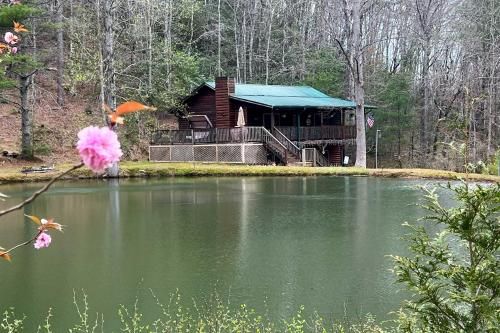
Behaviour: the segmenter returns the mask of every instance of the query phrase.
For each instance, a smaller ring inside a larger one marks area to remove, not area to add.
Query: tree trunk
[[[218,36],[217,34],[218,40],[218,57],[217,70],[218,76],[221,76],[222,74],[221,59],[221,0],[218,0],[218,8],[217,6],[218,14]]]
[[[64,47],[63,10],[63,0],[56,0],[56,13],[57,35],[57,97],[57,102],[59,106],[64,106]]]
[[[104,82],[103,89],[104,101],[112,110],[116,110],[116,94],[114,62],[114,6],[113,0],[103,0],[104,14],[104,30],[103,65]],[[114,163],[107,171],[108,176],[113,177],[119,177],[119,168],[118,163]]]
[[[269,76],[270,48],[272,32],[272,28],[274,15],[274,7],[271,0],[270,2],[269,0],[270,12],[269,23],[267,36],[267,40],[265,58],[266,73],[265,76],[265,84],[267,85],[269,81]]]
[[[356,138],[356,159],[355,166],[358,167],[366,168],[366,141],[365,126],[364,103],[365,94],[364,87],[363,59],[361,33],[361,0],[354,0],[352,4],[352,20],[353,24],[352,31],[352,41],[354,56],[354,62],[351,64],[353,69],[352,71],[353,76],[356,108],[356,129],[357,133]]]
[[[113,111],[116,107],[116,98],[115,93],[116,89],[115,82],[114,57],[114,15],[113,0],[103,0],[104,14],[104,37],[103,56],[104,92],[104,101]]]
[[[166,88],[170,88],[171,84],[171,73],[172,49],[172,31],[173,9],[173,4],[171,0],[168,0],[165,4],[166,7],[164,11],[165,14],[164,19],[164,41],[165,47],[164,51],[165,55],[164,55],[167,60],[166,65],[166,70],[167,74],[166,81]]]
[[[30,108],[28,95],[34,73],[19,76],[20,87],[21,111],[21,130],[22,134],[21,147],[21,156],[26,159],[31,159],[34,157],[33,144],[33,110]]]
[[[238,25],[238,20],[237,15],[239,8],[239,1],[237,1],[233,16],[233,22],[235,50],[236,70],[236,82],[241,82],[240,65],[240,46],[239,37],[240,33]]]
[[[429,72],[430,66],[430,39],[428,39],[425,44],[424,57],[422,66],[423,66],[422,78],[423,90],[423,101],[424,103],[422,111],[420,115],[420,146],[421,154],[428,155],[428,140],[429,132],[428,134],[429,125],[428,127],[430,114],[431,96]]]
[[[150,0],[148,0],[146,5],[147,7],[146,12],[147,10],[147,21],[148,31],[147,29],[148,35],[147,41],[148,53],[148,94],[151,93],[152,87],[152,81],[153,75],[152,71],[153,65],[153,27],[154,23],[152,5]]]

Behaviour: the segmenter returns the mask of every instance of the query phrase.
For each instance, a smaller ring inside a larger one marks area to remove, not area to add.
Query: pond
[[[159,312],[150,291],[166,303],[170,295],[178,289],[187,305],[192,304],[190,299],[203,300],[215,292],[235,306],[243,303],[278,320],[293,315],[302,304],[308,313],[316,311],[325,316],[341,318],[345,313],[354,318],[369,312],[384,320],[388,318],[387,313],[398,308],[402,297],[389,270],[392,266],[387,254],[405,254],[406,246],[400,238],[406,231],[401,225],[404,220],[414,221],[423,213],[415,204],[421,195],[413,186],[423,182],[361,177],[254,177],[248,178],[177,178],[152,180],[70,181],[57,183],[52,189],[22,211],[0,218],[0,244],[7,248],[12,242],[28,239],[35,231],[35,226],[22,217],[22,213],[52,217],[66,226],[63,234],[52,233],[53,241],[49,248],[37,251],[30,246],[16,251],[12,264],[0,263],[0,311],[13,305],[17,312],[26,314],[28,331],[43,320],[50,307],[55,317],[55,328],[66,328],[78,319],[73,304],[73,292],[80,301],[82,289],[88,296],[91,313],[103,313],[107,330],[119,331],[117,310],[120,304],[131,306],[138,295],[142,310],[152,317]],[[10,195],[10,203],[21,201],[41,185],[17,184],[0,187],[0,191]]]

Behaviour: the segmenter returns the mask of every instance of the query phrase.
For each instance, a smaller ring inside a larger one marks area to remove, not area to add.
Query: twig
[[[29,239],[29,240],[19,244],[5,251],[0,251],[0,255],[3,256],[10,253],[11,252],[18,248],[29,244],[37,239],[40,235],[40,234],[44,232],[43,228],[42,230],[39,230],[33,238]]]
[[[353,76],[354,78],[355,72],[353,66],[350,60],[350,58],[348,54],[342,45],[342,44],[339,39],[335,38],[335,40],[337,43],[341,51],[345,58],[347,64],[349,68],[351,73]]]
[[[37,198],[40,195],[48,190],[53,183],[65,175],[66,175],[75,170],[80,168],[85,164],[81,163],[79,164],[74,166],[62,173],[58,175],[53,178],[43,187],[37,191],[33,193],[30,197],[17,205],[14,206],[2,211],[0,211],[0,216],[2,216],[16,210],[20,209]]]

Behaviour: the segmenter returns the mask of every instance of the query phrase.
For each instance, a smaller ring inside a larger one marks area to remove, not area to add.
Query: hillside
[[[55,163],[78,161],[78,157],[74,148],[77,140],[77,133],[81,128],[91,125],[101,125],[103,120],[97,99],[88,93],[82,93],[72,96],[67,94],[65,106],[60,108],[55,101],[55,91],[54,84],[51,78],[47,76],[38,75],[35,81],[34,89],[33,120],[35,155],[42,161],[36,161],[37,164],[43,163],[49,165]],[[16,104],[0,104],[0,151],[19,152],[21,139],[21,118]],[[0,163],[5,166],[19,164],[28,164],[24,161],[20,161],[10,158],[2,158]],[[8,99],[16,102],[18,98],[15,91],[3,92]]]

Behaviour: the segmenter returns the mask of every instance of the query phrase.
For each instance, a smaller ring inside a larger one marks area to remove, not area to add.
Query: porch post
[[[300,112],[297,112],[297,141],[300,142],[301,140],[300,122]]]
[[[274,128],[275,126],[274,112],[274,108],[272,108],[271,111],[271,133]]]

